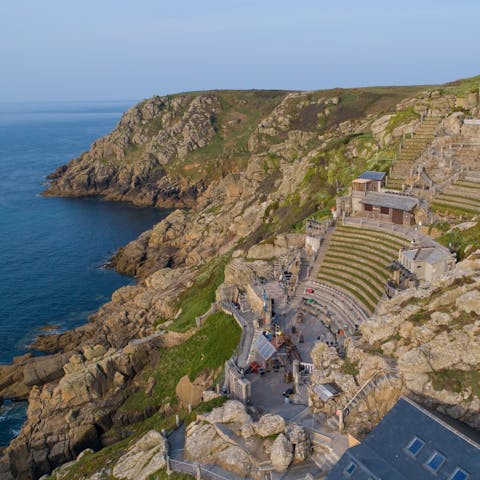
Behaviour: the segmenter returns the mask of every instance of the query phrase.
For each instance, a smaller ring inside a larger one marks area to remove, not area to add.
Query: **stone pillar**
[[[339,426],[339,431],[343,431],[344,427],[344,414],[342,409],[339,409],[337,413],[338,414]]]
[[[292,363],[292,372],[295,389],[298,390],[299,374],[299,364],[300,364],[299,360],[295,359]]]

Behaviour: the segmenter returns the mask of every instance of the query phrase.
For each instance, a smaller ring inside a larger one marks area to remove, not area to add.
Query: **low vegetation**
[[[215,258],[203,267],[195,279],[194,284],[183,293],[179,299],[178,306],[180,314],[169,328],[171,330],[180,332],[184,332],[195,326],[196,318],[206,313],[215,299],[215,294],[218,287],[224,280],[224,272],[225,266],[228,261],[228,257],[224,256],[220,256]]]
[[[232,317],[221,312],[217,312],[208,317],[198,331],[191,337],[180,345],[162,351],[158,362],[155,367],[145,371],[142,376],[145,385],[151,376],[155,382],[151,395],[147,395],[144,388],[128,396],[122,407],[122,411],[142,411],[149,407],[157,407],[169,403],[171,408],[177,406],[177,400],[175,396],[175,389],[179,380],[187,374],[192,381],[203,372],[219,372],[228,358],[232,355],[240,340],[241,329]]]

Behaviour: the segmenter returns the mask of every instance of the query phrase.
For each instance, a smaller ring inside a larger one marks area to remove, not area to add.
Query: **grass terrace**
[[[480,183],[472,180],[462,180],[451,185],[435,197],[431,206],[432,210],[442,215],[454,217],[462,219],[471,217],[480,214]]]
[[[373,312],[384,291],[384,286],[389,274],[388,265],[397,258],[399,249],[409,244],[405,238],[385,231],[361,227],[338,226],[333,236],[319,273],[318,280],[324,283],[340,288],[353,297],[369,312]]]

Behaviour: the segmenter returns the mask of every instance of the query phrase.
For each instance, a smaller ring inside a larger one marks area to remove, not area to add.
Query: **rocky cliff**
[[[46,195],[93,195],[145,205],[178,207],[170,215],[118,252],[112,261],[118,270],[138,277],[138,285],[121,288],[84,326],[64,334],[43,336],[34,345],[50,355],[41,358],[27,356],[17,359],[13,366],[0,366],[0,398],[29,398],[28,418],[18,438],[6,449],[0,461],[1,478],[32,479],[73,458],[85,447],[99,448],[132,433],[128,426],[158,411],[162,414],[176,410],[175,399],[170,395],[161,396],[161,389],[175,392],[173,387],[155,387],[164,379],[158,370],[171,368],[168,351],[180,355],[176,348],[190,348],[182,360],[197,376],[196,364],[212,370],[221,365],[227,350],[214,359],[195,356],[200,348],[214,348],[205,344],[207,337],[195,328],[195,319],[208,311],[223,280],[224,268],[231,257],[247,257],[252,246],[262,241],[267,245],[276,234],[299,230],[308,215],[324,216],[336,196],[361,169],[388,169],[398,144],[404,133],[411,131],[427,108],[447,115],[475,84],[474,80],[430,90],[419,88],[377,88],[307,92],[219,91],[156,97],[140,103],[128,111],[112,133],[94,143],[89,151],[52,173]],[[189,358],[197,358],[195,365],[188,363]]]
[[[339,358],[335,349],[318,342],[311,354],[317,369],[313,379],[314,384],[332,381],[338,384],[343,392],[338,404],[344,407],[371,378],[370,386],[365,388],[349,408],[346,424],[348,430],[357,435],[370,431],[393,405],[403,393],[428,406],[479,429],[480,425],[480,351],[479,347],[480,329],[480,253],[476,252],[458,264],[456,270],[424,290],[410,289],[382,304],[376,315],[360,326],[361,336],[348,342],[346,358]],[[312,391],[312,400],[317,401]],[[321,409],[325,409],[324,405],[317,405]]]

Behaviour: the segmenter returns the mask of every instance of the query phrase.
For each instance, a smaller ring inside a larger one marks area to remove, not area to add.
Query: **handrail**
[[[387,374],[386,373],[384,369],[381,369],[370,376],[367,380],[360,388],[357,392],[351,399],[343,408],[342,410],[345,411],[373,380],[375,378],[382,375],[388,380]],[[394,372],[393,368],[389,373],[394,373]]]

